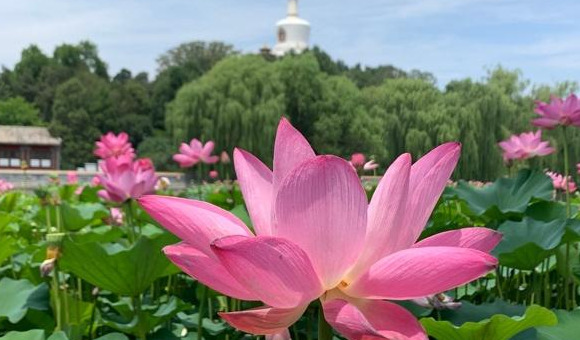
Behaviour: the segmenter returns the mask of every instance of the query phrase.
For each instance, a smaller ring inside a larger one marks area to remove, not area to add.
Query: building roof
[[[61,145],[61,139],[52,136],[46,127],[26,126],[18,126],[0,125],[0,144],[21,145],[36,145],[57,146]]]

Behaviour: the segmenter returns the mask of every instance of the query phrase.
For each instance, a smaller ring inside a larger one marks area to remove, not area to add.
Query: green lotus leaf
[[[0,320],[5,319],[12,323],[16,323],[23,319],[29,308],[40,310],[47,310],[48,306],[46,302],[48,301],[48,289],[46,285],[42,284],[38,286],[33,285],[29,280],[15,280],[8,278],[4,278],[0,280]]]
[[[561,340],[576,339],[580,337],[580,310],[569,311],[561,310],[557,310],[555,313],[559,323],[555,326],[549,327],[537,327],[538,340]]]
[[[133,246],[126,247],[118,243],[107,243],[103,244],[95,242],[78,243],[66,238],[63,245],[63,254],[60,262],[63,269],[71,272],[81,278],[98,287],[118,294],[130,296],[137,296],[147,289],[158,278],[180,272],[165,256],[161,251],[164,246],[177,242],[175,237],[167,233],[163,233],[153,237],[142,236]]]
[[[525,218],[520,222],[509,221],[502,223],[498,229],[503,235],[502,240],[492,253],[499,258],[500,264],[514,268],[526,270],[532,270],[554,251],[561,243],[566,230],[566,220],[557,220],[549,222],[538,221],[530,218]]]
[[[530,201],[534,198],[545,200],[550,200],[552,195],[553,190],[552,181],[542,172],[527,170],[521,170],[515,178],[501,178],[497,180],[492,184],[483,188],[476,188],[461,180],[455,188],[451,190],[457,197],[467,202],[470,209],[477,215],[488,215],[491,217],[497,217],[503,214],[516,213],[521,213],[525,212]]]
[[[12,331],[1,337],[0,336],[0,340],[45,340],[45,334],[44,330],[28,330],[30,331],[20,332]]]
[[[455,325],[448,321],[438,321],[432,318],[426,318],[420,320],[428,334],[438,340],[508,340],[520,333],[533,327],[542,326],[551,326],[557,324],[557,319],[555,314],[546,308],[534,305],[527,308],[523,316],[509,316],[501,314],[496,314],[487,319],[477,322],[468,322],[464,323],[460,326]]]

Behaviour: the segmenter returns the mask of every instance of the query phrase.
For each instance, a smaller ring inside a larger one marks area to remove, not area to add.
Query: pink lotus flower
[[[131,158],[135,158],[135,152],[129,140],[129,136],[124,132],[119,133],[119,135],[110,132],[105,135],[101,136],[100,141],[95,142],[96,148],[94,152],[95,156],[96,156],[102,159],[107,159],[113,157],[127,156]]]
[[[366,158],[364,154],[360,153],[355,153],[351,155],[350,164],[356,169],[361,169],[364,167],[366,160]]]
[[[367,171],[371,171],[377,169],[379,166],[380,165],[374,162],[376,161],[372,160],[367,162],[366,162],[363,167],[363,170]]]
[[[209,173],[209,177],[212,179],[216,179],[220,176],[219,175],[218,171],[214,170],[211,170]]]
[[[220,156],[220,162],[223,164],[229,164],[231,161],[229,156],[227,152],[223,150]]]
[[[123,225],[124,221],[124,215],[123,210],[117,207],[112,207],[110,210],[110,221],[109,219],[110,224],[117,226],[119,226]]]
[[[554,172],[548,171],[545,173],[552,179],[553,185],[555,190],[560,190],[565,192],[567,189],[569,193],[574,193],[577,189],[577,187],[571,176],[568,176],[567,179],[562,175]]]
[[[78,182],[78,175],[76,171],[68,171],[67,174],[67,183],[70,184],[77,184]]]
[[[54,269],[56,262],[56,258],[50,258],[52,259],[47,259],[42,262],[39,268],[41,276],[42,277],[46,277],[50,275],[50,274]]]
[[[106,159],[101,165],[102,175],[99,175],[100,184],[105,188],[98,192],[99,196],[107,200],[120,203],[132,198],[138,198],[143,195],[153,193],[157,178],[155,171],[150,160],[146,159],[141,159],[133,161],[129,155]]]
[[[528,132],[517,135],[513,135],[508,139],[499,143],[499,145],[503,150],[503,158],[505,162],[512,160],[523,160],[539,156],[544,156],[555,152],[555,149],[549,146],[549,141],[541,141],[542,131],[538,130],[537,132]]]
[[[559,125],[565,126],[569,125],[580,126],[580,104],[575,94],[571,94],[564,100],[552,95],[550,103],[548,103],[537,101],[536,104],[535,112],[542,117],[535,119],[531,122],[536,126],[551,129]]]
[[[74,194],[78,196],[79,195],[81,195],[84,190],[86,186],[87,185],[80,185],[75,189]]]
[[[211,154],[214,148],[214,141],[208,141],[205,145],[197,139],[193,138],[190,142],[190,144],[182,143],[179,149],[180,153],[174,155],[173,158],[176,162],[178,162],[181,168],[191,167],[195,165],[200,162],[208,164],[212,164],[216,163],[219,159],[219,157]]]
[[[378,338],[424,340],[428,338],[415,317],[403,307],[383,299],[404,300],[437,294],[466,283],[484,275],[496,266],[497,260],[487,253],[499,242],[500,235],[486,228],[470,228],[445,232],[415,243],[426,223],[458,160],[461,145],[451,142],[438,147],[412,165],[410,154],[401,155],[387,170],[369,204],[359,178],[347,161],[334,156],[317,156],[304,137],[283,118],[279,125],[275,143],[273,172],[249,152],[238,149],[234,151],[234,165],[254,228],[254,233],[233,214],[205,202],[172,197],[145,196],[138,200],[143,208],[162,225],[184,241],[164,249],[167,256],[186,273],[215,290],[238,299],[261,301],[266,305],[252,310],[219,314],[231,325],[247,333],[284,336],[289,326],[298,320],[311,301],[321,299],[325,318],[335,329],[350,339]]]
[[[0,178],[0,193],[4,193],[6,192],[14,189],[14,185],[11,183],[5,180]]]
[[[94,176],[91,180],[91,186],[95,187],[101,185],[101,181],[98,175]]]

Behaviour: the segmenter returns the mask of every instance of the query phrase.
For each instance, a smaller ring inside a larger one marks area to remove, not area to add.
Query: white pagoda
[[[301,53],[309,47],[310,25],[306,20],[298,17],[298,0],[288,0],[288,12],[287,17],[277,22],[277,42],[270,53],[276,56],[282,56],[291,51],[297,53]]]

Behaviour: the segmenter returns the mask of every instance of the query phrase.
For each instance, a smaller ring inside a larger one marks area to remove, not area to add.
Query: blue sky
[[[580,11],[580,1],[574,0],[361,0],[300,0],[300,15],[311,22],[312,28],[311,42],[320,46],[334,57],[351,64],[360,63],[364,65],[392,64],[407,70],[414,68],[432,72],[442,85],[452,79],[468,77],[479,79],[485,75],[485,69],[501,63],[504,67],[521,69],[525,77],[536,83],[552,83],[565,80],[580,80],[580,20],[576,19]],[[221,40],[234,44],[238,49],[249,52],[258,50],[262,45],[275,43],[274,23],[285,15],[286,0],[165,0],[161,1],[139,0],[0,0],[0,64],[12,68],[24,46],[35,43],[49,54],[56,44],[90,39],[99,46],[101,56],[108,62],[112,75],[124,66],[135,72],[144,71],[155,73],[155,60],[160,54],[182,42],[193,40]]]

